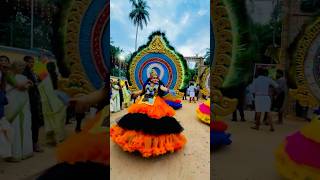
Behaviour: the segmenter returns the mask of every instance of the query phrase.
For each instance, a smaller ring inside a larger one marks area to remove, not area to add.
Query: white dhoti
[[[255,96],[255,111],[258,112],[270,112],[271,106],[271,98],[268,96]]]

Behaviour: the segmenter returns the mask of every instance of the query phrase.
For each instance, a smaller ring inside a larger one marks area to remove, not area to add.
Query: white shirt
[[[252,92],[257,96],[268,96],[269,94],[269,86],[272,86],[276,88],[279,86],[275,81],[268,77],[264,76],[258,76],[252,83]]]
[[[188,88],[189,94],[191,92],[195,92],[197,88],[195,86],[191,86]]]

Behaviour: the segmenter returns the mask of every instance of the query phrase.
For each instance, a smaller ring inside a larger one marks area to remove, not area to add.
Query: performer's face
[[[153,77],[151,79],[152,85],[154,83],[158,83],[159,79],[158,80],[157,76]]]

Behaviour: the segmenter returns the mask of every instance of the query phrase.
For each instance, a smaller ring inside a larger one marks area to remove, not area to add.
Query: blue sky
[[[150,21],[147,27],[146,27],[141,31],[139,28],[138,37],[138,46],[145,44],[148,39],[148,36],[154,31],[159,30],[164,31],[171,45],[179,52],[185,56],[194,56],[197,54],[202,57],[205,53],[206,49],[210,47],[210,0],[147,0],[147,2],[150,7],[149,11],[150,15]],[[131,10],[131,5],[129,0],[111,0],[110,9],[111,7],[110,31],[111,37],[114,45],[121,47],[124,51],[124,55],[134,51],[135,45],[135,36],[136,28],[130,20],[129,17],[129,13]]]

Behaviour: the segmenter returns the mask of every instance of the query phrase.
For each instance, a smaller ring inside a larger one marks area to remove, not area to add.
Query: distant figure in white
[[[278,84],[268,76],[268,70],[264,69],[258,69],[257,73],[258,77],[252,82],[252,91],[254,95],[255,99],[255,126],[251,127],[253,129],[259,130],[261,113],[263,112],[267,113],[267,116],[268,122],[270,126],[270,131],[274,131],[274,128],[270,113],[268,113],[271,109],[271,99],[269,94],[269,90],[270,86],[272,86],[277,89],[278,85]]]
[[[196,103],[195,98],[195,94],[197,90],[197,87],[193,85],[195,84],[191,83],[190,87],[188,89],[188,93],[190,97],[189,100],[190,104],[193,100],[194,103]]]
[[[111,80],[111,86],[112,92],[110,104],[110,111],[114,113],[115,112],[119,112],[121,110],[120,103],[120,95],[119,91],[120,87],[117,85],[117,81],[116,81],[112,79]]]

